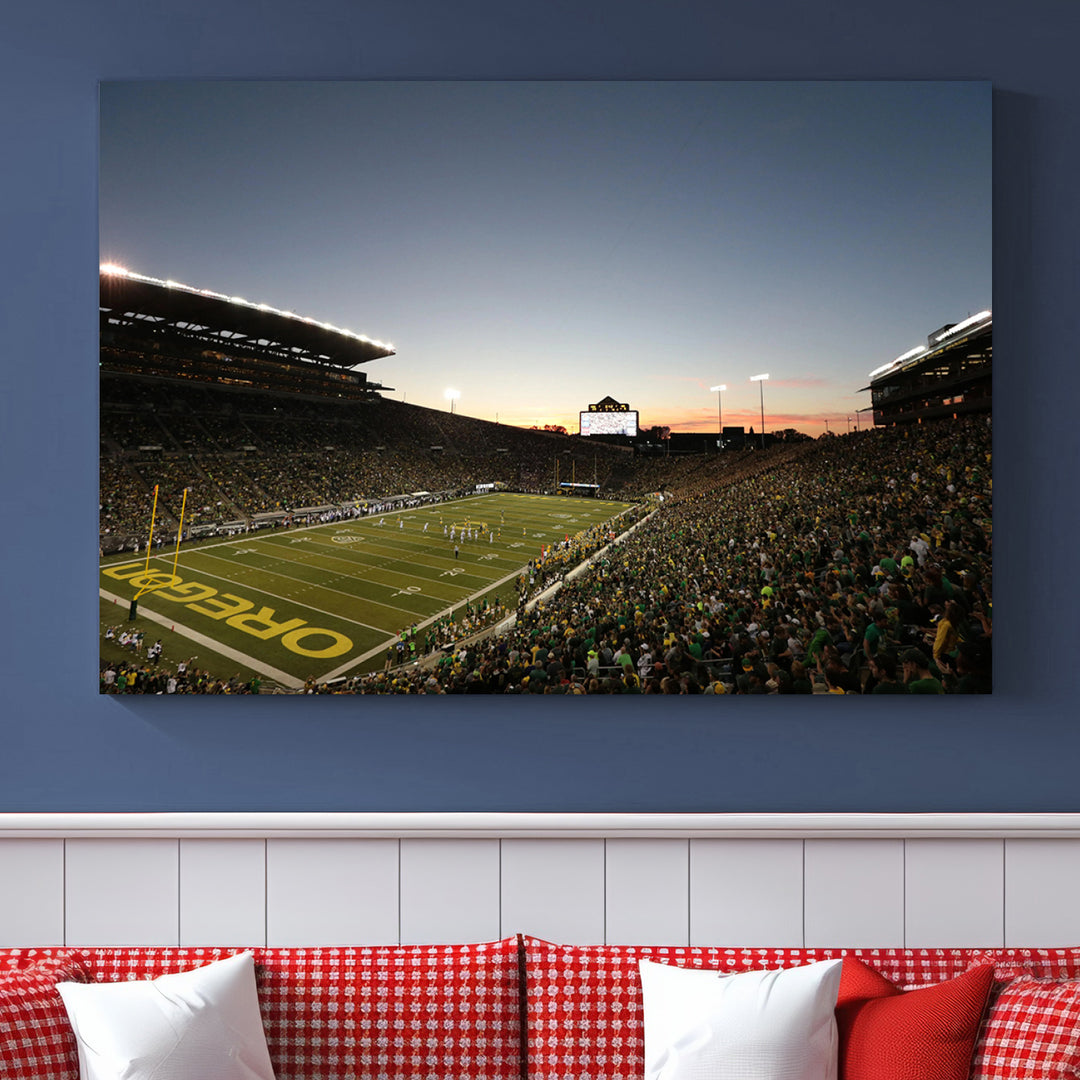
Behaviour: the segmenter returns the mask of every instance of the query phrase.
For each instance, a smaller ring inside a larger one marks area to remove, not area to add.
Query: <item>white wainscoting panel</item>
[[[46,945],[280,945],[442,943],[490,940],[520,931],[558,942],[743,946],[1080,947],[1080,814],[681,815],[677,814],[206,814],[0,814],[0,883],[17,887],[0,888],[0,948]]]
[[[608,839],[606,843],[606,944],[689,945],[689,841],[666,839]]]
[[[690,943],[694,945],[799,947],[803,944],[803,840],[691,839],[690,847]]]
[[[502,881],[501,886],[502,934],[507,935],[521,931],[556,943],[575,944],[602,943],[604,938],[604,839],[517,839],[502,840]]]
[[[412,944],[467,943],[500,939],[500,842],[496,839],[403,839],[401,843],[401,942]]]
[[[393,944],[399,941],[399,841],[378,839],[272,839],[267,841],[267,946],[371,944]]]
[[[233,839],[181,839],[180,847],[180,944],[187,946],[216,945],[231,946],[261,946],[266,944],[266,842],[261,840]]]
[[[905,943],[907,947],[1002,947],[1004,942],[1004,840],[932,839],[914,839],[905,842]]]
[[[805,893],[804,922],[806,947],[904,947],[904,842],[900,840],[832,840],[814,839],[805,841]]]
[[[64,941],[64,841],[60,839],[0,839],[0,944],[10,947],[61,945]]]
[[[74,839],[65,841],[65,944],[73,946],[179,945],[179,841],[175,839],[102,839]]]
[[[1080,840],[1008,839],[1005,843],[1005,945],[1019,947],[1047,947],[1080,944]]]

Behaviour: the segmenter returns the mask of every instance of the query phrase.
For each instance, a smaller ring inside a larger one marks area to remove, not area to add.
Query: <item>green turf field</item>
[[[201,655],[198,665],[226,678],[238,670],[259,672],[264,678],[293,689],[312,677],[320,681],[381,667],[386,649],[407,626],[420,628],[476,599],[500,595],[511,611],[516,603],[515,580],[522,567],[545,546],[617,517],[628,505],[600,500],[497,493],[298,529],[257,531],[234,537],[181,546],[174,574],[175,548],[162,548],[147,562],[145,553],[107,559],[99,567],[103,625],[127,625],[128,605],[138,591],[150,585],[138,601],[138,622],[149,642],[162,635],[165,662],[177,662],[171,641],[189,655]],[[460,539],[463,526],[482,533],[473,539]]]

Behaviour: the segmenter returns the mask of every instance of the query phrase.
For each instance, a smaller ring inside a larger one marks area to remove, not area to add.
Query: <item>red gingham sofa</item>
[[[265,1031],[277,1080],[640,1080],[643,1073],[643,1018],[638,960],[732,972],[787,967],[845,955],[858,957],[899,987],[910,989],[953,979],[981,964],[993,964],[995,981],[973,1056],[971,1080],[1074,1080],[1080,1076],[1080,949],[745,949],[696,947],[570,946],[519,936],[473,945],[255,949],[256,979]],[[236,948],[0,949],[0,1076],[5,1080],[78,1080],[78,1055],[54,981],[79,977],[100,981],[149,978],[193,968],[242,951]],[[17,973],[43,969],[39,985],[12,990]]]
[[[755,969],[785,968],[843,956],[857,957],[898,987],[908,990],[949,981],[979,966],[993,964],[995,977],[972,1056],[971,1080],[1080,1080],[1080,948],[1046,949],[865,949],[656,947],[634,946],[570,946],[524,937],[525,1052],[530,1080],[641,1080],[644,1069],[643,1009],[638,960],[715,970],[728,974]]]
[[[519,956],[517,937],[496,942],[445,946],[253,948],[259,1003],[276,1080],[463,1080],[468,1077],[522,1080]],[[59,995],[21,1003],[17,1012],[4,998],[4,974],[38,965],[43,960],[66,966],[59,979],[79,979],[80,972],[94,981],[145,979],[198,967],[246,950],[215,948],[126,947],[122,948],[0,950],[0,1079],[5,1080],[79,1080],[77,1048]],[[19,1044],[27,1026],[36,1029],[38,1045]],[[63,1048],[47,1059],[41,1053],[43,1041]]]

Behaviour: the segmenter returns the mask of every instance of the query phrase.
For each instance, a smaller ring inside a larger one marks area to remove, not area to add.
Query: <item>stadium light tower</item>
[[[454,411],[454,403],[460,396],[460,392],[459,390],[447,388],[444,395],[450,402],[450,410],[452,414]]]
[[[721,400],[722,392],[727,389],[726,384],[720,384],[710,388],[712,392],[716,392],[718,397],[718,444],[720,449],[723,450],[722,437],[722,423]]]
[[[763,451],[765,447],[765,433],[764,418],[763,395],[763,384],[769,377],[769,373],[756,375],[750,378],[750,381],[757,381],[759,384],[759,393],[761,404],[761,444]]]

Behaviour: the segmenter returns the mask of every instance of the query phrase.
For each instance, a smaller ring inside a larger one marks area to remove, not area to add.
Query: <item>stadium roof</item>
[[[926,361],[939,358],[946,351],[965,345],[973,339],[992,332],[992,311],[987,309],[956,324],[950,324],[927,336],[927,344],[913,348],[870,373],[870,385],[860,388],[860,392],[871,389],[875,385],[922,366]]]
[[[143,275],[112,264],[100,266],[100,307],[104,317],[129,329],[137,327],[171,329],[214,342],[219,346],[244,345],[287,354],[295,359],[348,368],[395,354],[393,345],[307,317],[243,299]]]

